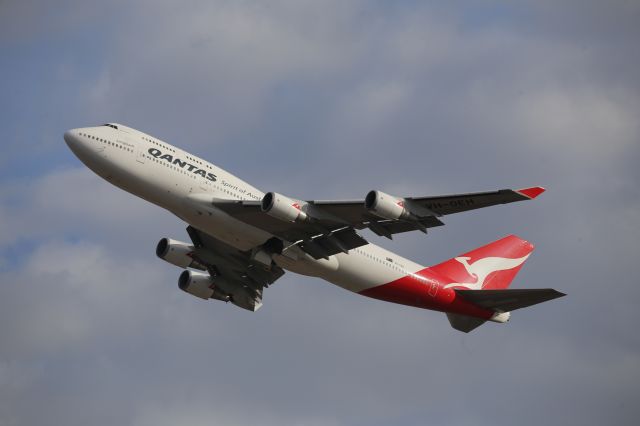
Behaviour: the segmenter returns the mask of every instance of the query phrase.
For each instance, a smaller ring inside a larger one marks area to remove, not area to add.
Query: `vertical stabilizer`
[[[456,288],[472,290],[487,290],[504,289],[508,287],[534,248],[533,244],[514,235],[510,235],[501,239],[429,268],[449,281],[444,288]]]

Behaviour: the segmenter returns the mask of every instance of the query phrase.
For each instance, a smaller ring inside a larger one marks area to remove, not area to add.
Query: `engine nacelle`
[[[178,281],[178,285],[180,289],[192,295],[206,300],[212,298],[225,301],[230,301],[230,296],[217,289],[214,284],[214,280],[210,275],[191,271],[189,270],[185,270],[180,274]]]
[[[195,249],[192,245],[168,238],[162,238],[158,243],[156,249],[156,253],[158,257],[176,266],[183,268],[193,268],[202,270],[206,270],[206,267],[202,265],[191,257],[192,254]]]
[[[395,197],[380,191],[375,191],[371,190],[365,198],[365,208],[370,212],[382,218],[392,220],[403,219],[407,219],[411,218],[411,214],[405,207],[405,200],[402,198]]]
[[[278,193],[273,192],[269,192],[262,198],[261,207],[262,211],[273,217],[283,221],[289,222],[304,221],[308,218],[307,214],[301,210],[301,207],[299,203]]]

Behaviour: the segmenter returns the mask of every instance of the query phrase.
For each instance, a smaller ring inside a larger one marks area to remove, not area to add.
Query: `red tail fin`
[[[444,287],[449,287],[473,290],[490,289],[506,289],[534,249],[533,244],[514,235],[511,235],[429,268],[451,282]]]

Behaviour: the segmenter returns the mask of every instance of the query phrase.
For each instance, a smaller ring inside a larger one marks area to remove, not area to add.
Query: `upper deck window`
[[[107,124],[104,124],[104,126],[107,126],[112,128],[118,130],[118,127],[115,125],[109,123],[105,123]]]

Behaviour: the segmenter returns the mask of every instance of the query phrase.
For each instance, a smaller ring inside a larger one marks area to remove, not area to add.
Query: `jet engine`
[[[262,211],[273,217],[283,221],[291,222],[304,221],[308,218],[307,214],[301,210],[300,203],[275,192],[270,192],[265,194],[262,200],[261,205]]]
[[[405,207],[405,199],[395,197],[380,191],[371,190],[365,198],[365,208],[370,212],[382,218],[392,220],[402,219],[406,220],[412,217],[411,213]]]
[[[203,270],[206,270],[206,267],[194,260],[191,256],[195,249],[192,245],[168,238],[162,238],[158,243],[156,249],[156,253],[158,257],[176,266],[183,268],[191,268]]]
[[[214,284],[214,280],[210,275],[186,270],[180,274],[178,281],[178,285],[180,289],[192,295],[206,300],[210,298],[225,301],[225,302],[230,300],[230,296],[216,288]]]

